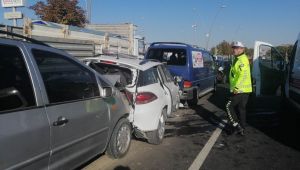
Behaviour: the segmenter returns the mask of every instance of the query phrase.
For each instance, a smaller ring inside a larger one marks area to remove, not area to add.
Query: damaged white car
[[[125,55],[118,54],[118,56],[102,56],[95,58],[90,58],[84,59],[84,62],[99,73],[103,75],[112,82],[113,82],[118,89],[127,97],[132,108],[130,118],[134,128],[135,136],[139,138],[145,138],[150,144],[160,144],[163,139],[165,131],[165,120],[178,108],[180,100],[179,99],[179,88],[177,83],[163,64],[161,63],[148,60],[142,60]]]

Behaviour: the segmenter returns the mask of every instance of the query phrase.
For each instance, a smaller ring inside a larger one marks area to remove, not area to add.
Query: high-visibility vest
[[[236,93],[251,93],[252,91],[251,74],[249,61],[247,56],[243,53],[235,58],[233,63],[230,69],[229,77],[230,87],[230,91],[233,92],[234,90],[238,92]]]

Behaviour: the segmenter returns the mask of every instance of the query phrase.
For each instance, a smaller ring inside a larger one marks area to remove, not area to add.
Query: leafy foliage
[[[283,56],[287,59],[289,59],[290,56],[293,48],[293,45],[283,45],[275,47],[278,51]]]
[[[211,49],[211,53],[215,55],[217,54],[225,56],[231,56],[232,54],[232,47],[231,43],[228,42],[224,40],[216,46]],[[245,53],[251,58],[253,55],[253,48],[245,48]]]
[[[46,4],[42,1],[38,1],[35,5],[28,7],[33,10],[34,10],[36,15],[40,17],[42,20],[63,24],[77,26],[83,27],[87,21],[85,14],[85,12],[82,8],[78,6],[78,0],[47,0]]]

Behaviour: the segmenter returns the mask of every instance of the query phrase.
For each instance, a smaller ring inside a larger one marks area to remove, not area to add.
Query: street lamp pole
[[[91,23],[91,14],[92,10],[91,12],[92,8],[92,0],[85,0],[86,4],[86,11],[88,22]]]
[[[194,34],[193,37],[194,35],[194,44],[196,45],[197,44],[196,42],[197,38],[196,37],[197,33],[196,35],[197,29],[197,24],[196,24],[192,25],[192,26]]]
[[[210,27],[209,31],[206,36],[207,36],[206,49],[208,50],[210,38],[211,38],[212,30],[215,23],[216,19],[220,12],[223,8],[226,8],[226,5],[221,5],[213,19],[212,23]]]

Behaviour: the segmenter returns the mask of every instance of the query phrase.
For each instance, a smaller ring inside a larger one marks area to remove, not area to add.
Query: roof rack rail
[[[154,42],[150,44],[150,46],[158,44],[169,44],[180,45],[184,45],[191,46],[189,44],[178,42]]]
[[[205,48],[197,46],[198,45],[192,45],[184,43],[178,42],[154,42],[149,45],[151,46],[160,44],[164,44],[179,45],[184,45],[188,46],[202,50],[206,50],[207,51]]]
[[[50,47],[50,46],[43,42],[36,40],[32,38],[31,38],[18,34],[6,31],[0,30],[0,34],[4,34],[9,35],[13,37],[17,37],[25,40],[35,44],[43,45],[49,47]]]

